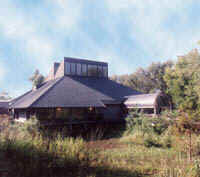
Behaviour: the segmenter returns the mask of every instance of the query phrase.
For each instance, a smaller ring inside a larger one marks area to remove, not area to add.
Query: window
[[[76,73],[76,64],[75,63],[71,63],[71,75],[75,75]]]
[[[99,77],[103,77],[103,67],[102,66],[98,66],[98,75]]]
[[[77,75],[81,75],[81,64],[77,63]]]
[[[56,118],[61,119],[66,119],[67,120],[68,119],[69,120],[71,116],[71,110],[66,108],[57,108],[56,111]]]
[[[66,62],[65,63],[65,74],[70,74],[70,63]]]
[[[72,114],[73,120],[84,120],[84,119],[86,115],[85,114],[85,109],[83,108],[77,108],[79,109],[75,108],[73,109],[72,107]]]
[[[88,65],[88,76],[97,76],[97,66],[95,65]]]
[[[108,68],[109,67],[105,66],[103,68],[103,75],[104,77],[108,77]]]
[[[86,64],[82,64],[82,68],[81,75],[83,76],[87,76],[87,65]]]
[[[26,112],[19,112],[19,118],[26,118]]]
[[[83,76],[100,77],[108,77],[108,66],[103,66],[100,64],[93,63],[89,64],[83,63],[82,62],[78,63],[71,61],[65,61],[65,74],[68,75],[74,75]]]

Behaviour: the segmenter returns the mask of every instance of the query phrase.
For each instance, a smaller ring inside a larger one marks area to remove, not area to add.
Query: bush
[[[163,147],[167,148],[171,148],[172,146],[172,140],[170,136],[166,136],[162,137],[162,138],[161,142]]]
[[[152,131],[151,121],[150,123],[149,118],[145,117],[143,114],[135,112],[130,112],[126,119],[125,118],[126,122],[126,134],[132,134],[137,130],[141,130],[143,133],[144,134],[150,131]]]
[[[142,131],[144,135],[147,134],[152,133],[152,132],[157,134],[160,135],[168,128],[169,124],[169,123],[166,119],[162,118],[153,118],[147,117],[143,114],[137,113],[139,114],[133,113],[131,111],[127,117],[125,120],[126,120],[126,134],[133,134],[134,132],[134,131],[138,130]]]
[[[152,121],[153,130],[156,134],[160,135],[165,132],[166,129],[168,128],[169,124],[165,119],[161,118],[157,118]]]
[[[150,135],[144,139],[144,146],[149,148],[150,147],[162,147],[162,144],[161,144],[157,142],[159,141],[152,136]]]
[[[80,138],[64,138],[60,135],[59,135],[53,139],[43,138],[39,133],[33,138],[25,138],[19,135],[15,136],[12,132],[8,137],[4,136],[5,137],[0,139],[0,151],[5,153],[7,158],[12,161],[12,172],[16,174],[12,174],[10,175],[19,176],[58,176],[62,174],[66,174],[70,175],[71,173],[75,174],[72,176],[78,176],[80,171],[84,172],[84,167],[88,169],[89,160],[95,156],[93,152],[87,149],[84,141]]]
[[[170,111],[168,110],[166,110],[162,112],[161,117],[166,118],[172,119],[172,120],[177,118],[179,114],[179,111],[178,110],[174,110]]]

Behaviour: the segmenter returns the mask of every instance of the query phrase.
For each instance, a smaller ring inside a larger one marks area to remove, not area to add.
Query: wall
[[[104,114],[104,120],[107,121],[117,122],[123,120],[123,112],[121,106],[122,105],[106,105],[106,108],[102,108],[101,107],[100,112]]]
[[[0,108],[0,114],[8,114],[8,109],[6,108]]]

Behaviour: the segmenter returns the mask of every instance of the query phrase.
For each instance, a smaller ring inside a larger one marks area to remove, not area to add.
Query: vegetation
[[[0,100],[6,100],[4,101],[9,100],[12,98],[10,97],[8,92],[1,92],[0,95]]]
[[[45,78],[42,74],[41,75],[38,69],[34,72],[33,76],[32,76],[28,79],[32,82],[33,86],[33,87],[37,88],[40,87],[43,82],[44,82]]]
[[[120,177],[141,176],[164,177],[173,176],[196,177],[200,176],[200,162],[199,160],[200,136],[193,132],[189,135],[180,131],[176,126],[176,122],[174,118],[174,113],[165,112],[161,118],[148,118],[141,114],[134,112],[127,117],[126,129],[122,132],[108,132],[113,135],[112,138],[106,139],[99,135],[99,131],[94,133],[89,141],[79,137],[75,138],[63,136],[62,132],[54,134],[50,136],[44,136],[39,128],[37,120],[33,119],[23,125],[15,123],[11,123],[5,119],[1,122],[0,143],[0,156],[1,160],[0,167],[0,174],[2,169],[7,172],[7,176],[33,176],[72,176],[101,177],[122,176]]]
[[[140,177],[144,176],[161,177],[200,177],[200,162],[199,158],[200,152],[200,139],[199,132],[200,126],[199,122],[200,114],[200,96],[199,85],[200,77],[199,73],[200,63],[200,54],[196,49],[184,56],[179,57],[177,62],[173,64],[171,61],[163,63],[154,63],[145,69],[141,68],[133,74],[124,76],[115,76],[111,78],[125,85],[130,86],[135,89],[147,93],[153,92],[159,89],[166,93],[172,100],[175,109],[171,112],[166,111],[156,118],[147,117],[143,114],[136,112],[130,112],[126,119],[126,127],[118,129],[98,129],[83,137],[71,137],[65,136],[69,131],[49,134],[47,131],[40,128],[37,119],[32,119],[24,124],[20,124],[12,123],[6,119],[0,119],[0,175],[17,176],[23,177],[50,176],[58,177],[63,176],[98,177],[109,177],[116,176],[127,177],[134,176]],[[45,78],[39,74],[37,70],[31,80],[36,87],[40,86]]]
[[[199,96],[199,85],[200,77],[199,73],[200,67],[200,55],[198,51],[199,50],[192,50],[191,52],[184,56],[180,56],[177,62],[173,68],[168,68],[166,71],[165,77],[164,78],[166,82],[168,87],[167,92],[172,96],[175,107],[180,109],[182,110],[193,111],[199,110],[200,103]]]
[[[123,75],[119,76],[115,75],[110,78],[124,85],[131,87],[136,90],[140,91],[144,93],[155,92],[156,90],[160,90],[165,92],[167,88],[166,81],[165,83],[164,77],[166,68],[172,68],[173,64],[173,62],[171,61],[166,61],[168,62],[160,63],[161,62],[156,63],[152,63],[149,67],[145,68],[140,68],[135,72],[129,75]]]

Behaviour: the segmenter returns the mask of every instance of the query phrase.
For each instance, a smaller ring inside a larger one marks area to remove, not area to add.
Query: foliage
[[[168,110],[166,110],[162,112],[160,117],[162,118],[166,118],[172,120],[176,119],[178,117],[179,113],[179,111],[175,109],[170,111]]]
[[[8,92],[1,92],[0,95],[0,100],[10,100],[12,98],[10,97]]]
[[[158,142],[160,141],[156,141],[158,140],[154,138],[154,137],[150,135],[144,139],[144,146],[149,148],[150,147],[162,147],[162,145]]]
[[[144,134],[151,132],[155,133],[160,135],[161,134],[168,128],[169,123],[170,122],[165,119],[161,118],[153,118],[147,117],[141,113],[134,112],[130,112],[126,119],[126,126],[127,128],[126,133],[129,134],[133,132],[133,134],[135,130],[141,130],[143,133]]]
[[[38,130],[38,124],[36,120],[32,118],[24,124],[18,124],[14,123],[9,125],[7,123],[7,128],[2,131],[0,135],[0,154],[1,152],[5,153],[7,159],[10,159],[12,162],[12,167],[10,176],[62,176],[64,173],[68,176],[79,176],[81,173],[85,174],[84,169],[88,168],[88,161],[92,158],[93,152],[89,150],[85,147],[85,142],[80,138],[66,138],[61,135],[56,135],[53,139],[49,137],[43,137]]]
[[[166,91],[167,87],[166,83],[164,79],[165,71],[166,68],[170,68],[173,66],[173,62],[171,61],[166,61],[168,62],[160,63],[161,62],[156,63],[152,63],[149,67],[145,68],[140,68],[135,72],[129,75],[123,75],[119,76],[115,75],[110,78],[124,85],[130,86],[130,87],[134,89],[145,93],[154,92],[157,90],[160,90],[164,92]]]
[[[28,79],[33,83],[33,87],[37,87],[36,88],[40,87],[43,82],[44,82],[45,78],[42,74],[40,74],[39,70],[36,70],[33,75],[34,76],[32,76]]]
[[[174,67],[166,69],[166,73],[164,77],[164,79],[167,85],[168,89],[167,88],[167,93],[171,95],[172,97],[173,102],[178,109],[183,110],[186,112],[189,111],[194,110],[198,110],[199,108],[200,99],[199,98],[200,94],[199,89],[200,89],[199,85],[200,77],[199,73],[200,69],[200,57],[199,53],[197,49],[193,50],[187,54],[179,57],[177,62]]]
[[[129,134],[121,137],[101,140],[84,141],[82,138],[66,138],[61,134],[57,134],[54,138],[42,137],[39,131],[35,137],[30,129],[38,130],[36,121],[33,119],[24,126],[29,128],[25,128],[19,124],[7,125],[9,130],[8,132],[4,130],[0,135],[0,158],[4,152],[6,162],[10,162],[8,166],[9,172],[8,176],[14,176],[19,177],[28,176],[32,177],[39,176],[74,176],[97,177],[108,177],[117,176],[121,177],[138,176],[167,177],[169,176],[174,177],[178,176],[191,177],[195,177],[200,176],[199,148],[200,140],[199,135],[192,134],[192,157],[191,161],[188,161],[188,153],[186,140],[188,139],[186,134],[179,136],[172,133],[173,129],[172,125],[170,123],[167,128],[162,134],[158,134],[153,131],[147,131],[144,136],[141,129],[136,129]],[[153,122],[156,119],[150,118]],[[139,120],[139,127],[142,124]]]

